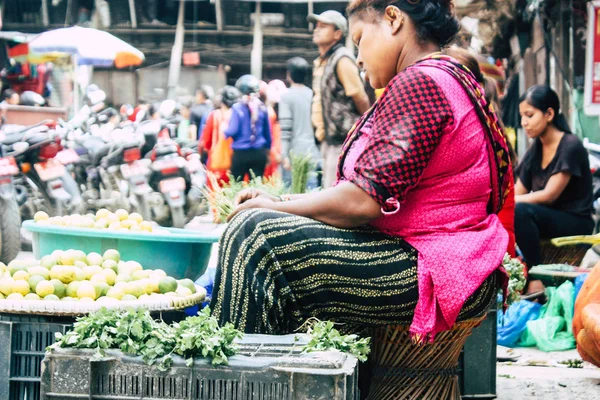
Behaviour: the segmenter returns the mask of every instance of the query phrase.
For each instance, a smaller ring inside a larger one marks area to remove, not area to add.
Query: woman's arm
[[[535,204],[550,205],[558,199],[570,181],[572,175],[568,172],[560,172],[551,177],[543,190],[541,190],[525,194],[519,194],[518,188],[519,182],[517,183],[516,192],[517,194],[516,199],[516,203],[528,203]]]
[[[380,205],[368,194],[358,186],[350,182],[343,182],[336,186],[319,192],[293,196],[290,201],[276,202],[271,198],[263,197],[255,197],[240,204],[230,218],[241,211],[254,208],[265,208],[311,218],[338,228],[355,228],[366,224],[382,215]]]
[[[515,186],[515,194],[516,196],[523,195],[529,193],[529,191],[525,186],[519,178]]]
[[[228,125],[224,132],[226,138],[232,137],[235,141],[237,136],[239,136],[240,124],[240,116],[238,110],[232,108],[231,115],[229,120]]]

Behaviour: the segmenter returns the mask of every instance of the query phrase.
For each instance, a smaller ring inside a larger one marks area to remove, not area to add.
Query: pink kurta
[[[416,69],[433,79],[450,104],[453,118],[451,122],[443,127],[439,142],[430,157],[416,185],[408,189],[397,211],[373,221],[371,225],[388,234],[402,238],[418,250],[419,298],[411,328],[412,333],[433,340],[435,334],[452,327],[466,299],[474,293],[489,275],[499,268],[507,248],[508,236],[496,214],[488,215],[486,208],[491,190],[489,162],[484,131],[474,106],[462,86],[453,76],[437,68],[415,65],[409,69]],[[378,135],[387,133],[373,131],[374,122],[378,116],[377,110],[365,124],[344,159],[342,180],[355,181],[356,166],[360,156]]]

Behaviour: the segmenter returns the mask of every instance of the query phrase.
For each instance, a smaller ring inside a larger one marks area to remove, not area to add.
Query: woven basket
[[[575,266],[579,266],[587,251],[592,246],[585,244],[580,244],[566,245],[559,247],[554,246],[549,240],[543,240],[541,243],[541,265],[554,264],[566,264]]]
[[[411,339],[408,325],[390,326],[376,329],[373,333],[373,351],[370,359],[373,370],[368,400],[403,400],[407,399],[448,400],[461,400],[458,378],[458,366],[460,353],[467,338],[471,333],[473,328],[477,327],[485,317],[457,323],[452,330],[439,333],[434,342],[421,345],[414,345]]]
[[[159,300],[155,300],[151,298],[145,301],[140,300],[130,301],[117,301],[109,303],[100,302],[96,301],[92,302],[73,302],[38,300],[0,300],[0,313],[58,316],[78,316],[87,314],[98,311],[103,307],[122,310],[130,308],[144,308],[151,312],[162,312],[179,310],[202,303],[206,297],[206,289],[197,286],[197,293],[182,298],[174,297],[163,297]]]

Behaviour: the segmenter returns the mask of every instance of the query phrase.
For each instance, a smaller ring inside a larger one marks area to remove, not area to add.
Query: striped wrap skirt
[[[240,213],[231,220],[220,241],[218,265],[210,308],[221,324],[230,322],[245,333],[280,334],[293,333],[310,317],[342,323],[347,328],[341,330],[358,332],[368,327],[411,323],[418,297],[417,251],[401,238],[387,235],[368,227],[353,229],[340,229],[312,219],[264,209],[252,209]],[[498,290],[496,274],[492,274],[484,283],[465,303],[458,319],[464,320],[482,316],[496,298]]]

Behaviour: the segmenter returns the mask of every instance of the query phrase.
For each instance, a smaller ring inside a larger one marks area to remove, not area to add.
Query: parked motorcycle
[[[181,147],[174,140],[170,139],[167,132],[163,131],[152,151],[150,158],[153,162],[151,167],[150,186],[157,192],[162,194],[165,206],[155,209],[155,221],[162,225],[168,225],[178,228],[183,228],[185,224],[199,214],[203,203],[201,189],[206,184],[206,173],[200,161],[200,156],[196,153],[182,151]]]
[[[160,205],[160,199],[154,193],[148,182],[150,174],[150,160],[142,158],[142,147],[144,143],[143,138],[138,135],[134,135],[128,139],[123,141],[102,160],[100,170],[102,175],[105,170],[114,181],[113,186],[118,182],[118,187],[121,193],[127,198],[132,210],[137,211],[146,220],[151,220],[151,209],[152,205]]]
[[[160,107],[160,119],[132,122],[125,118],[126,113],[111,109],[101,110],[85,105],[70,122],[60,122],[58,130],[65,146],[63,162],[70,163],[69,170],[79,183],[85,204],[90,212],[103,208],[115,211],[120,208],[140,213],[145,220],[153,220],[162,225],[182,228],[201,211],[202,201],[201,189],[206,181],[206,174],[196,150],[197,144],[182,148],[175,142],[169,139],[174,133],[179,121],[175,113],[176,103],[166,100]]]
[[[15,186],[18,198],[22,199],[21,214],[24,219],[30,219],[38,211],[46,211],[50,216],[63,215],[83,211],[81,197],[77,184],[65,167],[56,157],[62,149],[59,138],[55,136],[45,123],[29,127],[3,126],[5,138],[2,142],[4,154],[14,157],[21,173],[14,178]]]
[[[70,149],[76,153],[79,159],[72,166],[72,173],[79,185],[82,192],[82,197],[88,211],[96,211],[102,208],[106,208],[114,212],[119,208],[128,209],[129,205],[126,197],[122,192],[119,181],[117,177],[112,177],[101,165],[102,160],[114,149],[112,143],[107,143],[99,137],[88,135],[67,142]]]
[[[131,210],[132,206],[138,211],[145,206],[145,202],[140,191],[144,189],[140,183],[148,177],[141,180],[137,177],[135,194],[129,194],[128,176],[124,178],[120,168],[121,164],[126,164],[124,170],[126,174],[136,169],[127,170],[127,166],[137,167],[137,163],[130,158],[140,151],[143,141],[143,136],[138,135],[130,122],[123,122],[118,112],[111,108],[101,110],[96,106],[92,107],[84,106],[74,118],[67,122],[61,122],[61,134],[66,147],[77,154],[79,160],[73,164],[72,172],[80,186],[85,203],[89,211],[95,211],[104,208],[114,211],[121,209]],[[149,175],[149,168],[145,165],[146,175]],[[144,169],[143,166],[136,170]],[[138,199],[130,198],[134,196]]]

